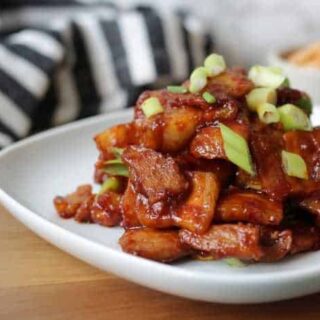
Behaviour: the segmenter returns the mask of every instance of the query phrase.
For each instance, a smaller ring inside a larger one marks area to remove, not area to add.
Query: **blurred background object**
[[[148,88],[156,88],[169,83],[180,83],[196,65],[200,65],[205,55],[213,50],[224,55],[229,65],[249,66],[256,63],[265,64],[269,52],[279,53],[320,39],[320,0],[311,0],[304,2],[297,0],[197,0],[123,0],[111,1],[81,0],[1,0],[0,5],[0,147],[33,133],[53,126],[96,114],[131,106],[141,91]]]

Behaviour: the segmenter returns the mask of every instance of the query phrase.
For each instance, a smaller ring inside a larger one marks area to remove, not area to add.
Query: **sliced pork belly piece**
[[[282,259],[289,254],[292,249],[293,241],[292,230],[279,230],[271,228],[262,228],[261,233],[261,245],[263,249],[263,256],[259,261],[268,262],[272,262],[277,261]]]
[[[195,158],[216,159],[227,159],[224,149],[224,144],[220,129],[219,127],[205,127],[199,131],[195,137],[192,141],[190,145],[190,152]],[[249,127],[245,124],[235,122],[225,123],[228,127],[243,137],[247,140],[249,133]]]
[[[245,73],[238,69],[232,69],[222,73],[219,75],[208,79],[208,84],[206,90],[216,95],[222,92],[227,95],[236,98],[242,97],[251,91],[254,87],[253,83],[246,77]]]
[[[293,242],[291,250],[291,254],[296,254],[296,253],[309,251],[318,250],[320,247],[320,232],[319,228],[312,226],[300,226],[298,225],[292,229],[293,237]]]
[[[175,210],[174,217],[177,225],[182,228],[190,230],[191,232],[200,233],[206,232],[209,228],[212,222],[218,197],[220,190],[220,183],[217,176],[213,173],[209,172],[198,172],[191,172],[191,192],[187,199]]]
[[[310,132],[300,131],[294,131],[286,132],[283,137],[285,144],[285,149],[290,152],[298,154],[303,158],[306,163],[308,171],[309,177],[312,180],[320,182],[320,129],[318,128]]]
[[[191,250],[186,246],[180,243],[180,239],[177,231],[162,231],[150,229],[136,229],[134,230],[127,230],[122,236],[119,241],[120,244],[123,251],[135,255],[154,260],[164,262],[169,262],[183,258],[190,254]]]
[[[262,190],[272,198],[281,200],[287,196],[290,192],[291,188],[286,176],[283,170],[281,156],[281,150],[283,149],[282,142],[282,131],[272,130],[269,129],[252,132],[250,142],[253,159],[256,166],[258,177],[261,183]]]
[[[135,190],[148,198],[150,204],[153,204],[159,201],[168,199],[171,196],[177,196],[187,191],[189,183],[185,177],[184,177],[174,159],[170,157],[166,157],[162,154],[150,149],[136,146],[131,146],[125,150],[122,156],[123,161],[128,165],[130,174]]]
[[[243,260],[250,260],[259,261],[263,255],[263,252],[260,245],[260,227],[256,225],[238,223],[240,224],[232,224],[214,225],[205,233],[200,235],[187,230],[181,230],[179,233],[181,242],[186,244],[195,250],[202,252],[206,255],[209,255],[216,259],[219,259],[229,257],[234,257]]]
[[[234,222],[239,221],[255,223],[265,225],[279,225],[283,217],[283,207],[282,202],[270,200],[267,196],[253,192],[245,191],[240,191],[234,190],[220,197],[216,208],[215,219],[216,221],[227,222]]]
[[[62,196],[58,196],[54,198],[54,205],[60,217],[68,219],[76,216],[78,210],[84,202],[86,204],[82,207],[82,211],[79,215],[79,220],[81,215],[82,217],[86,216],[90,221],[90,214],[88,215],[83,212],[88,203],[88,201],[91,202],[93,196],[92,189],[91,185],[82,185],[77,188],[75,192],[69,194],[63,197]]]
[[[303,200],[299,201],[298,205],[309,212],[315,217],[315,221],[318,226],[320,226],[320,190],[319,190],[304,198]]]
[[[109,227],[115,226],[119,224],[122,218],[121,211],[121,205],[120,207],[121,199],[121,195],[117,193],[109,191],[97,196],[95,200],[91,209],[91,216],[93,221],[101,225]]]

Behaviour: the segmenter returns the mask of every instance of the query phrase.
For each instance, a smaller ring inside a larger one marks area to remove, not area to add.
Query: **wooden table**
[[[235,319],[256,320],[270,319],[275,320],[320,319],[320,294],[290,301],[261,305],[253,305],[243,306],[214,304],[198,302],[175,297],[144,288],[98,270],[66,254],[35,235],[12,217],[4,208],[0,206],[0,320],[42,320],[61,319],[65,320],[112,319],[120,320],[141,319],[216,319],[220,320]]]

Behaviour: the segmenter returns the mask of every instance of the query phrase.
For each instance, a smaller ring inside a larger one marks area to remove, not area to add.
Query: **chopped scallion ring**
[[[103,183],[100,188],[99,193],[100,194],[102,194],[108,191],[112,191],[115,192],[119,191],[120,186],[120,182],[118,178],[116,177],[108,177]]]
[[[154,115],[165,112],[164,111],[164,109],[157,97],[151,97],[147,99],[142,103],[141,108],[146,117],[148,118]]]
[[[303,95],[301,99],[298,100],[295,104],[303,110],[309,115],[312,113],[313,106],[310,97],[305,94],[306,95]]]
[[[257,111],[260,121],[267,124],[276,123],[280,121],[280,116],[275,105],[268,103],[263,103],[258,106]]]
[[[124,150],[124,148],[112,147],[112,152],[116,158],[120,158]]]
[[[281,87],[286,87],[290,88],[290,80],[287,78],[286,77],[283,83],[282,83]]]
[[[290,176],[296,177],[302,179],[308,179],[308,175],[307,168],[306,164],[303,158],[299,155],[294,153],[288,152],[283,150],[281,154],[283,167],[287,175]]]
[[[216,98],[210,93],[206,91],[207,92],[204,92],[202,96],[205,101],[210,104],[212,104],[216,102]]]
[[[225,71],[226,67],[226,64],[223,56],[214,53],[212,54],[211,54],[206,58],[204,62],[204,66],[206,70],[208,76],[212,77],[218,75],[224,71]]]
[[[263,103],[270,103],[275,105],[276,103],[277,97],[276,90],[272,88],[255,88],[246,95],[246,101],[249,109],[254,112],[257,110],[258,105],[262,104]]]
[[[310,120],[306,114],[306,113],[296,106],[292,104],[286,104],[278,108],[278,112],[280,116],[280,120],[284,127],[285,131],[296,130],[310,131],[312,130],[312,126]]]
[[[245,267],[247,265],[244,262],[239,259],[235,258],[226,258],[222,260],[227,263],[230,267],[239,268]]]
[[[167,86],[167,90],[172,93],[182,93],[180,94],[186,93],[188,92],[187,88],[186,88],[182,86]]]
[[[122,176],[127,177],[129,176],[129,172],[127,167],[122,163],[116,163],[112,164],[106,164],[108,165],[104,168],[104,172],[111,176]]]
[[[203,67],[197,67],[192,73],[190,77],[190,82],[189,91],[192,93],[196,93],[202,90],[207,84],[207,73],[205,68]]]
[[[229,161],[241,168],[249,174],[254,175],[255,173],[252,166],[251,156],[247,142],[242,136],[235,132],[224,124],[220,124],[221,135],[222,135],[224,146],[224,150],[227,157]]]
[[[267,67],[256,65],[251,68],[248,75],[249,79],[258,87],[268,87],[276,89],[277,88],[281,86],[285,82],[286,78],[283,74],[282,75],[281,69],[273,67]]]
[[[106,166],[107,165],[114,164],[121,164],[123,163],[121,159],[122,158],[115,158],[117,159],[113,159],[105,161]]]

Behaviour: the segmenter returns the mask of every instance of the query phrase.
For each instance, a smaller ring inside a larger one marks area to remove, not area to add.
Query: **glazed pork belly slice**
[[[292,231],[287,229],[283,230],[270,227],[262,227],[260,233],[260,238],[261,236],[260,243],[263,250],[263,255],[259,261],[266,262],[273,262],[278,261],[289,255],[292,249],[293,242],[293,238]]]
[[[320,182],[320,128],[315,128],[312,132],[296,131],[291,131],[284,134],[283,137],[285,148],[287,151],[298,154],[303,158],[306,163],[309,175],[309,179]]]
[[[220,222],[235,222],[237,221],[248,222],[265,225],[279,225],[283,217],[283,207],[282,202],[271,200],[265,195],[250,191],[233,190],[228,192],[220,197],[216,208],[215,221]]]
[[[175,224],[168,203],[164,201],[160,201],[150,205],[148,200],[145,196],[141,194],[136,192],[134,188],[133,183],[129,180],[127,188],[122,199],[122,217],[123,215],[122,226],[126,229],[130,229],[135,228],[141,226],[159,229],[174,227]]]
[[[123,195],[121,202],[122,219],[121,226],[126,229],[136,228],[141,226],[141,224],[138,218],[136,204],[137,199],[137,195],[134,189],[134,187],[130,179],[128,181],[127,187]]]
[[[98,134],[94,137],[95,142],[98,149],[103,156],[104,161],[105,160],[113,158],[112,148],[115,147],[123,148],[133,143],[134,133],[135,131],[133,123],[128,123],[126,124],[120,124],[107,129],[102,132]]]
[[[58,196],[54,198],[54,205],[60,217],[67,219],[72,218],[77,218],[78,221],[91,221],[90,210],[91,205],[94,197],[91,185],[81,185],[73,192],[63,197],[62,196]]]
[[[110,227],[119,225],[122,218],[121,211],[121,205],[120,207],[121,199],[121,195],[114,192],[109,191],[96,196],[95,200],[92,205],[91,210],[91,217],[94,222],[104,226]]]
[[[177,226],[184,228],[192,232],[199,233],[205,233],[209,228],[213,219],[216,205],[220,190],[220,183],[217,175],[211,172],[204,172],[196,171],[191,173],[191,192],[185,201],[182,202],[174,211],[173,215]]]
[[[183,245],[180,241],[178,231],[163,231],[145,228],[147,229],[141,229],[127,230],[122,236],[119,241],[122,250],[128,253],[150,259],[163,262],[169,262],[177,260],[190,255],[191,251],[188,246]]]
[[[282,130],[270,126],[263,127],[258,130],[253,130],[250,141],[252,155],[257,169],[257,177],[260,182],[261,188],[260,190],[266,193],[272,198],[281,200],[289,196],[294,196],[298,197],[305,196],[315,191],[320,189],[320,182],[316,180],[318,179],[318,169],[320,173],[320,137],[319,128],[312,132],[292,131],[283,134]],[[300,154],[306,162],[309,173],[309,180],[304,180],[286,175],[283,169],[281,154],[282,150]]]
[[[260,245],[260,229],[258,225],[244,224],[238,223],[240,224],[233,224],[213,225],[205,234],[197,234],[187,230],[181,230],[179,234],[181,242],[202,253],[206,256],[210,256],[215,259],[219,259],[229,257],[234,257],[243,260],[252,260],[256,261],[260,260],[263,255],[262,249]]]
[[[220,128],[216,127],[208,126],[210,127],[205,127],[200,130],[192,141],[190,145],[190,152],[195,158],[214,159],[227,159],[224,149],[224,144]],[[228,127],[243,137],[248,140],[249,133],[249,129],[246,124],[233,121],[225,123]]]
[[[297,225],[292,228],[293,240],[292,247],[290,251],[291,254],[295,254],[297,253],[310,251],[319,250],[320,246],[320,230],[319,228],[314,226],[309,226]]]
[[[299,154],[304,160],[307,166],[308,174],[308,180],[303,180],[292,177],[287,177],[291,190],[291,195],[297,197],[306,197],[311,194],[320,190],[320,128],[315,128],[312,132],[298,131],[294,131],[286,132],[283,136],[284,146],[285,150],[294,153]]]
[[[164,152],[176,152],[182,150],[187,145],[194,135],[197,127],[200,122],[202,114],[202,111],[196,108],[182,106],[179,108],[168,108],[164,110],[164,112],[153,116],[149,118],[142,117],[134,121],[135,133],[135,141],[138,145]]]
[[[201,235],[193,233],[188,230],[180,230],[179,234],[181,242],[189,246],[194,250],[198,251],[200,255],[210,258],[217,259],[231,257],[246,261],[250,261],[273,262],[278,261],[289,255],[304,251],[309,251],[319,249],[319,231],[314,230],[314,228],[298,228],[293,230],[239,223],[237,224],[229,224],[213,225],[206,233]]]
[[[249,80],[245,74],[244,70],[237,68],[233,68],[235,69],[230,69],[224,72],[219,75],[214,77],[208,78],[208,84],[205,90],[209,91],[215,95],[219,95],[221,92],[225,94],[234,98],[239,98],[243,97],[253,89],[254,87],[253,83]]]
[[[234,68],[226,71],[215,77],[209,77],[207,85],[201,92],[207,91],[211,93],[219,100],[228,97],[235,99],[242,98],[254,88],[253,84],[246,76],[244,70]],[[152,91],[146,91],[140,95],[136,105],[135,114],[135,118],[144,117],[141,108],[142,103],[147,99],[151,97],[156,97],[165,108],[194,107],[201,108],[199,109],[207,110],[211,105],[202,98],[201,94],[183,93],[174,93],[167,90],[156,90]],[[189,85],[189,81],[186,81],[183,85],[188,88]]]
[[[172,157],[168,156],[167,157],[160,153],[153,150],[137,146],[131,146],[126,149],[122,155],[122,159],[128,166],[133,185],[136,191],[147,197],[151,205],[162,200],[166,200],[170,197],[179,196],[187,191],[189,184],[187,180],[182,173],[179,167]]]
[[[320,190],[319,190],[303,198],[302,200],[298,201],[298,205],[302,208],[306,210],[314,216],[316,224],[319,226],[320,226]]]
[[[254,162],[256,166],[257,173],[257,177],[260,181],[262,191],[269,195],[271,198],[281,200],[285,198],[290,192],[291,188],[286,175],[283,170],[281,156],[281,150],[283,149],[282,138],[282,131],[275,128],[265,127],[263,129],[255,130],[252,132],[250,140],[250,147]]]

